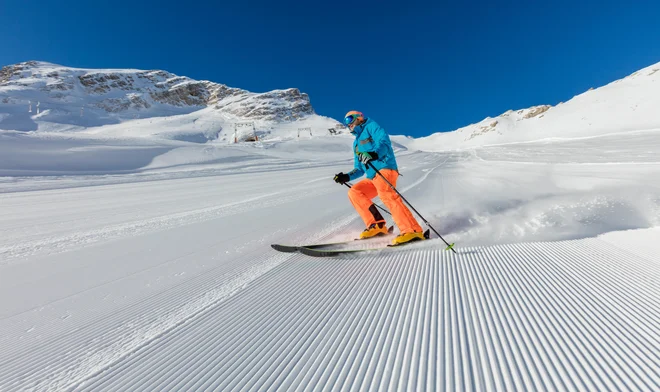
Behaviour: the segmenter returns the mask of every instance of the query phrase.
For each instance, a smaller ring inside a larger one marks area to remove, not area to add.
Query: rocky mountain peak
[[[311,105],[309,96],[294,88],[256,93],[208,81],[200,81],[161,70],[105,69],[77,69],[39,61],[30,61],[3,67],[0,71],[0,103],[22,105],[32,101],[39,102],[45,107],[56,108],[60,114],[64,112],[77,113],[83,108],[89,111],[99,111],[98,116],[143,117],[157,116],[164,111],[179,113],[210,107],[238,120],[277,122],[293,121],[315,113]]]

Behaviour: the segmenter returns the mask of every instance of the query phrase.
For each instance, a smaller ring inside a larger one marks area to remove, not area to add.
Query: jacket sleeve
[[[347,174],[349,175],[350,181],[355,181],[354,180],[363,176],[364,175],[364,171],[361,163],[358,159],[357,154],[354,153],[354,169],[348,173]]]
[[[389,148],[387,147],[391,146],[391,142],[389,136],[382,127],[377,124],[373,124],[375,125],[370,130],[370,134],[372,138],[375,147],[375,151],[378,155],[378,160],[384,160],[386,155],[388,154]]]

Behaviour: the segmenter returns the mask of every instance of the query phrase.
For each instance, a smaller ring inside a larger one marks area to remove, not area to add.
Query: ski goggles
[[[356,121],[356,119],[360,117],[360,116],[356,114],[352,114],[347,116],[344,118],[344,124],[347,126],[351,125],[352,123]]]

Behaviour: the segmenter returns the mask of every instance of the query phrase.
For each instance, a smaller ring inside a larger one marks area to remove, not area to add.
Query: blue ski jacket
[[[356,137],[353,144],[354,160],[354,169],[348,173],[350,180],[352,181],[362,176],[366,173],[367,179],[372,179],[376,176],[376,172],[371,167],[367,167],[360,162],[357,152],[374,152],[378,154],[378,159],[370,162],[374,167],[379,170],[387,169],[398,170],[398,168],[389,136],[384,129],[371,119],[367,118],[365,122],[352,130]]]

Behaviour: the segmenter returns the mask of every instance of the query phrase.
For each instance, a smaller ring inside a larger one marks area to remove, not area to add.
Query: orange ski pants
[[[348,192],[349,199],[363,220],[367,227],[377,222],[368,208],[373,204],[372,199],[379,196],[382,201],[391,213],[394,221],[401,233],[421,232],[422,228],[413,216],[411,212],[404,204],[402,198],[378,175],[372,180],[368,179],[364,179],[353,185]],[[389,169],[384,169],[379,172],[395,187],[399,175],[397,171]]]

